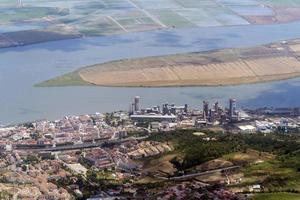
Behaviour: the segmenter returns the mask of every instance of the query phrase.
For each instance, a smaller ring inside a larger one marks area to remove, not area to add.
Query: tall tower
[[[19,7],[23,7],[23,5],[22,0],[17,0],[17,6]]]
[[[219,110],[219,106],[218,102],[215,102],[214,107],[215,111],[218,112]]]
[[[215,115],[215,117],[219,119],[220,117],[220,110],[218,101],[216,103],[215,101],[214,107],[216,117]]]
[[[129,112],[130,114],[134,114],[135,110],[134,112],[135,107],[134,103],[130,103],[129,108]]]
[[[229,102],[229,117],[232,119],[236,112],[236,99],[230,99]]]
[[[209,102],[205,101],[203,101],[203,117],[205,118],[209,117]]]
[[[166,104],[163,104],[162,109],[163,115],[165,115],[169,114],[169,107],[168,103],[164,103]]]
[[[135,96],[134,101],[134,110],[135,112],[140,111],[140,97],[139,96]]]
[[[188,104],[185,104],[184,107],[184,112],[187,113],[188,113]]]
[[[214,108],[216,113],[219,114],[219,110],[220,110],[218,101],[217,100],[214,104]]]
[[[214,123],[215,121],[215,116],[216,114],[214,109],[210,109],[208,118],[209,122],[210,122]]]

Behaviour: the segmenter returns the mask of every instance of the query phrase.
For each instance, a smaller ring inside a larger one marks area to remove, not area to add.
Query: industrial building
[[[170,115],[152,114],[154,115],[148,114],[143,115],[139,115],[133,114],[135,115],[131,115],[130,117],[133,121],[140,122],[162,122],[166,121],[171,122],[175,122],[177,118],[176,116],[172,114]]]

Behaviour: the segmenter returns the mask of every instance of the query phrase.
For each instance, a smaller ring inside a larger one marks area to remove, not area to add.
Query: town
[[[298,133],[300,125],[300,108],[276,108],[240,109],[236,99],[228,99],[228,106],[223,106],[216,102],[203,101],[199,108],[191,108],[187,105],[166,104],[143,109],[140,96],[135,96],[127,111],[117,111],[110,113],[99,113],[65,117],[54,121],[42,120],[4,127],[0,127],[0,147],[1,151],[0,162],[0,199],[111,199],[142,198],[185,199],[189,198],[208,199],[250,199],[255,193],[270,192],[275,187],[269,188],[263,180],[249,177],[243,170],[248,167],[269,162],[276,157],[272,147],[283,140],[292,146],[277,148],[289,152],[300,152],[300,143],[293,141],[299,137]],[[281,186],[276,192],[287,192]],[[268,136],[272,144],[265,141]],[[256,181],[249,182],[250,178]],[[261,143],[266,145],[257,146]]]

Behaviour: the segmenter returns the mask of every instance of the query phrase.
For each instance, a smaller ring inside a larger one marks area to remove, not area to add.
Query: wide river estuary
[[[186,103],[193,107],[201,107],[203,100],[218,101],[224,105],[227,104],[227,99],[231,97],[237,98],[239,107],[283,106],[300,106],[300,78],[282,81],[259,84],[219,87],[192,87],[170,88],[136,88],[88,87],[59,87],[41,88],[32,86],[40,82],[85,66],[118,59],[150,56],[190,52],[205,51],[215,49],[235,47],[248,47],[288,39],[300,38],[300,21],[287,24],[225,27],[199,28],[133,33],[117,36],[97,37],[76,39],[44,43],[34,45],[3,49],[0,50],[0,125],[35,120],[44,118],[51,119],[59,118],[65,115],[104,112],[116,110],[127,110],[133,97],[137,95],[142,97],[141,102],[143,106],[159,105],[165,102],[180,104]]]

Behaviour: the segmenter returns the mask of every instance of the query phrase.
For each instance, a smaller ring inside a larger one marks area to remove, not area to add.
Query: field
[[[273,154],[263,152],[261,153],[257,151],[251,149],[244,152],[237,152],[229,154],[224,155],[223,158],[224,159],[238,165],[241,164],[259,163],[273,159],[274,159],[274,155],[271,155]]]
[[[300,62],[296,51],[300,42],[291,41],[288,43],[279,43],[256,47],[245,49],[230,49],[201,53],[194,53],[137,59],[123,60],[101,64],[84,68],[77,71],[78,75],[83,81],[94,85],[107,86],[149,87],[170,86],[190,86],[199,85],[203,86],[226,85],[230,85],[261,82],[291,78],[300,76]],[[58,85],[55,79],[47,81],[46,85],[52,86]]]
[[[273,194],[261,194],[257,195],[254,199],[261,199],[268,198],[272,199],[277,196],[279,200],[286,195],[294,195],[287,193],[278,193],[281,192],[299,192],[300,188],[299,161],[299,157],[300,155],[295,153],[289,154],[283,152],[276,156],[269,153],[257,152],[256,157],[250,154],[250,157],[255,158],[255,160],[246,158],[249,156],[248,153],[244,154],[242,161],[240,159],[232,161],[232,157],[240,157],[241,153],[237,152],[229,155],[229,159],[236,164],[241,163],[244,167],[235,173],[242,174],[242,178],[241,182],[228,186],[234,191],[244,192],[249,191],[249,187],[256,184],[260,184],[262,186],[262,190],[266,193],[275,193]],[[223,157],[228,159],[228,154]]]
[[[295,45],[291,45],[290,47],[293,52],[297,55],[300,56],[300,44],[293,44]]]
[[[290,193],[272,193],[268,194],[258,194],[253,197],[252,200],[299,200],[300,198],[300,194]]]
[[[66,86],[83,85],[92,85],[82,80],[80,76],[75,72],[73,73],[71,73],[64,76],[55,78],[54,80],[49,82],[48,81],[35,85],[39,87],[50,86]]]
[[[255,59],[218,64],[198,65],[174,66],[170,66],[147,68],[136,70],[124,70],[108,72],[103,72],[91,69],[83,70],[79,72],[80,76],[87,82],[97,85],[120,86],[173,86],[196,85],[222,85],[244,83],[258,82],[279,79],[287,77],[295,77],[300,75],[300,62],[292,57],[273,57],[275,58]]]
[[[35,41],[19,43],[19,39],[24,41],[21,36],[16,40],[7,36],[1,36],[1,34],[28,30],[33,31],[50,31],[48,30],[60,31],[64,34],[76,35],[77,37],[86,36],[96,36],[118,34],[123,34],[129,32],[147,31],[151,30],[190,27],[229,26],[255,24],[267,24],[288,22],[300,19],[300,5],[299,1],[293,0],[286,1],[278,0],[249,0],[245,1],[227,0],[205,0],[201,1],[195,0],[103,0],[96,1],[92,0],[11,0],[12,1],[4,0],[0,2],[0,39],[0,47],[14,46],[35,43]],[[39,38],[36,42],[43,42]],[[59,27],[65,27],[62,31]],[[57,39],[66,39],[62,38],[57,37]]]
[[[143,162],[143,172],[145,173],[160,174],[164,174],[162,175],[168,174],[173,175],[176,170],[173,165],[168,161],[172,160],[175,157],[179,155],[175,153],[170,153],[172,154],[163,155],[156,159],[151,159],[144,161]]]

